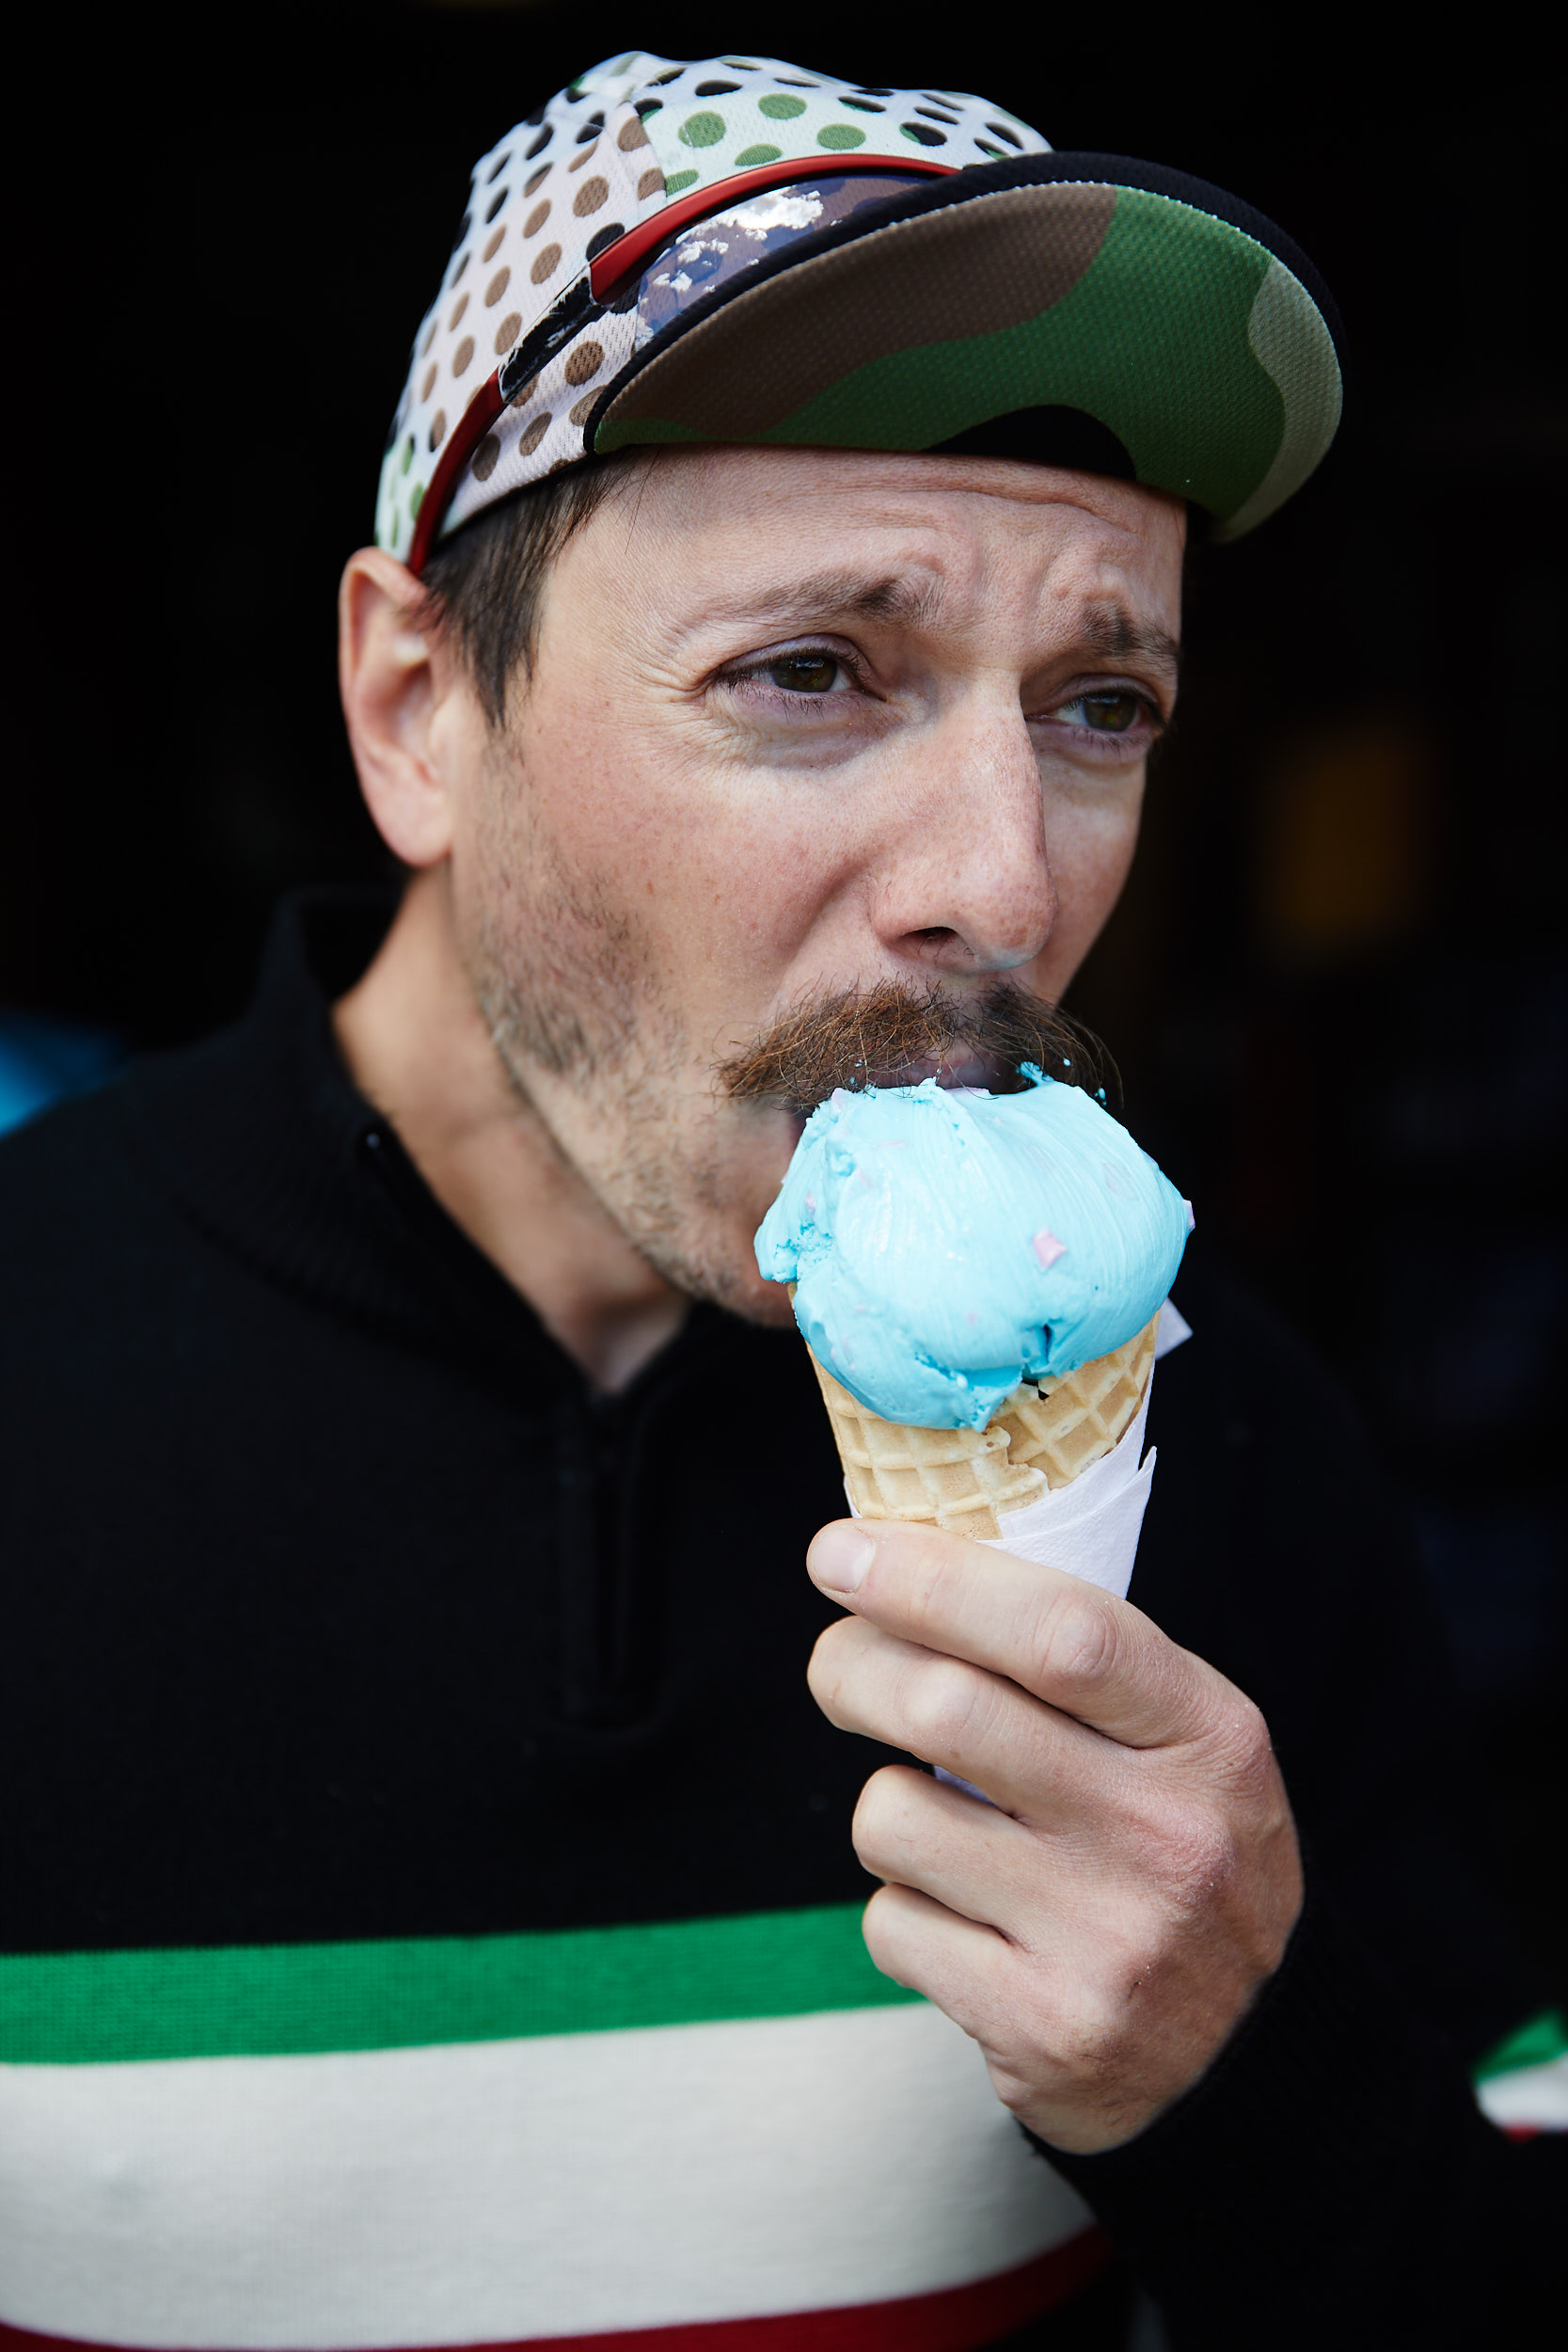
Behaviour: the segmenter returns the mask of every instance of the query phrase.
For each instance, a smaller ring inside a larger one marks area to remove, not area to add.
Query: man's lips
[[[911,1088],[934,1077],[942,1090],[975,1089],[989,1093],[1007,1089],[1009,1080],[1017,1084],[1013,1069],[999,1057],[974,1046],[959,1045],[942,1054],[922,1056],[895,1065],[861,1067],[850,1079],[839,1081],[850,1092],[870,1089]],[[786,1108],[796,1140],[803,1130],[808,1111],[791,1104]]]

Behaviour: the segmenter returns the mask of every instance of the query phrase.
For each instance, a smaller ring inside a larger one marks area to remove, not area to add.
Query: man
[[[1174,709],[1182,555],[1192,513],[1234,535],[1306,479],[1338,414],[1332,309],[1303,256],[1233,199],[1145,166],[1064,156],[980,100],[843,86],[783,64],[629,57],[583,79],[486,156],[388,445],[377,532],[342,581],[342,704],[368,804],[410,879],[398,903],[312,899],[286,914],[248,1022],[28,1131],[8,1149],[13,1569],[0,2341],[158,2346],[1117,2344],[1138,2277],[1179,2344],[1479,2343],[1532,2310],[1546,2237],[1545,2143],[1512,2146],[1477,2107],[1466,2075],[1535,2001],[1442,1840],[1447,1772],[1419,1606],[1354,1424],[1291,1340],[1195,1262],[1180,1292],[1194,1335],[1161,1366],[1152,1411],[1163,1460],[1131,1605],[936,1533],[845,1521],[831,1442],[784,1295],[759,1279],[751,1243],[810,1104],[841,1082],[1010,1084],[1114,903],[1132,856],[1148,753]]]

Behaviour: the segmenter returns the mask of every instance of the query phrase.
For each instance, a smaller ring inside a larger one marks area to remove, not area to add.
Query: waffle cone
[[[839,1453],[851,1502],[862,1517],[936,1525],[980,1541],[999,1538],[1001,1517],[1032,1502],[1045,1490],[1066,1485],[1116,1445],[1139,1410],[1152,1363],[1156,1318],[1123,1347],[1069,1375],[1018,1389],[985,1430],[927,1428],[889,1422],[863,1406],[812,1356]]]
[[[989,1427],[1006,1433],[1011,1461],[1040,1470],[1052,1490],[1069,1484],[1115,1447],[1139,1412],[1153,1362],[1158,1316],[1119,1348],[1060,1377],[1046,1376],[1013,1392]]]

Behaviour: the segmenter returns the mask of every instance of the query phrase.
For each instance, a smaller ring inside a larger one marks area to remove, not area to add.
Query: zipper
[[[557,1395],[533,1424],[544,1438],[554,1492],[554,1559],[558,1622],[557,1711],[565,1723],[605,1728],[632,1721],[649,1705],[657,1632],[651,1547],[639,1540],[641,1516],[634,1509],[643,1461],[642,1429],[653,1400],[598,1396],[590,1391],[578,1368],[562,1354]],[[404,1220],[433,1251],[463,1298],[483,1307],[483,1325],[504,1351],[505,1311],[512,1306],[537,1331],[530,1311],[453,1226],[391,1130],[377,1120],[362,1131],[359,1148]]]
[[[620,1398],[599,1398],[580,1388],[562,1398],[552,1417],[551,1438],[556,1470],[560,1639],[559,1676],[562,1715],[570,1723],[606,1727],[629,1722],[644,1711],[648,1701],[656,1640],[651,1548],[639,1542],[636,1500],[641,1484],[642,1416]]]

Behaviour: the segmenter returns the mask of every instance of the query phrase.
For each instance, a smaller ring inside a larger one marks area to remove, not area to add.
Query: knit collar
[[[330,1007],[365,971],[386,934],[397,902],[389,890],[297,892],[281,902],[271,930],[254,997],[242,1022],[198,1045],[142,1065],[119,1094],[119,1114],[133,1151],[192,1224],[274,1285],[385,1338],[461,1360],[542,1404],[587,1382],[523,1298],[436,1201],[386,1119],[356,1089],[337,1047]],[[624,1397],[702,1370],[711,1377],[711,1355],[752,1334],[721,1311],[700,1305]]]

